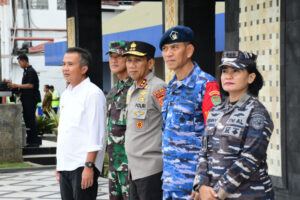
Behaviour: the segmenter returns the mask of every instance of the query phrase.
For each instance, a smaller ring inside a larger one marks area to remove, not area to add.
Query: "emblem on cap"
[[[169,36],[170,36],[171,39],[174,40],[178,39],[178,32],[174,31],[172,31]]]
[[[130,51],[135,51],[136,49],[136,44],[137,43],[133,42],[130,47]]]

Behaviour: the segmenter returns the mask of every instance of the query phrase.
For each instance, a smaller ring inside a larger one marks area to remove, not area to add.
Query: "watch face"
[[[87,167],[91,168],[95,165],[91,162],[86,162],[85,164]]]

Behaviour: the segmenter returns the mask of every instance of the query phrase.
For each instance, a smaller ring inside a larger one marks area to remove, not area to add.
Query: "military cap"
[[[133,41],[130,43],[130,47],[128,51],[123,54],[123,56],[129,55],[144,56],[149,56],[150,58],[154,58],[155,51],[155,47],[152,45],[148,43],[140,41]]]
[[[249,65],[256,65],[256,60],[257,56],[255,54],[241,51],[224,51],[222,55],[221,63],[219,66],[219,67],[226,66],[230,66],[236,68],[242,69],[248,66]]]
[[[126,41],[121,40],[119,41],[111,41],[109,44],[109,49],[106,53],[106,54],[111,53],[116,53],[122,55],[127,51],[128,51],[129,47],[129,45],[130,43]]]
[[[174,27],[167,30],[163,35],[160,41],[159,47],[162,49],[162,46],[166,44],[174,43],[179,42],[192,42],[194,37],[194,33],[192,29],[188,27],[180,25],[175,27]]]

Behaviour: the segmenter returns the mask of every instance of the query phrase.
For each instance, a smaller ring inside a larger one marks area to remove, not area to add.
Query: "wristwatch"
[[[89,168],[94,168],[95,166],[96,165],[92,162],[85,162],[85,166],[87,166]]]

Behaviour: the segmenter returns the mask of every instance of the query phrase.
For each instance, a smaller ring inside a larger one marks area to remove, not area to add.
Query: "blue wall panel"
[[[58,42],[50,44],[46,44],[45,47],[45,65],[48,66],[61,66],[62,64],[63,59],[65,52],[67,49],[67,42],[65,41],[61,42]]]
[[[104,55],[108,50],[108,45],[110,41],[116,41],[120,40],[133,41],[133,40],[138,41],[143,41],[151,44],[156,47],[156,50],[155,57],[161,57],[161,52],[159,48],[159,42],[162,35],[162,25],[157,25],[159,26],[154,26],[145,28],[127,31],[109,34],[103,35],[103,42],[102,40],[103,48],[103,62],[107,62],[108,60],[108,55]]]
[[[216,52],[223,51],[224,51],[225,47],[225,13],[215,14],[215,50]]]

